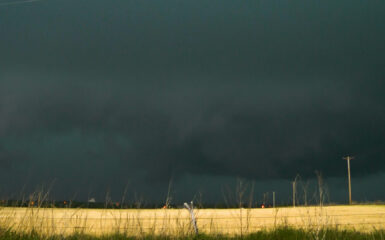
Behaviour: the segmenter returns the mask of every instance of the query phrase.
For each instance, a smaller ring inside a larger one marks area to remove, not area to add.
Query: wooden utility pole
[[[275,208],[275,192],[273,192],[273,208]]]
[[[350,206],[352,204],[351,189],[351,181],[350,166],[350,161],[351,159],[352,161],[353,157],[349,156],[342,158],[346,160],[347,160],[348,176],[348,180],[349,196],[349,202]]]
[[[292,185],[293,189],[293,207],[295,207],[295,203],[296,199],[295,200],[296,196],[296,180],[292,182],[293,187]]]

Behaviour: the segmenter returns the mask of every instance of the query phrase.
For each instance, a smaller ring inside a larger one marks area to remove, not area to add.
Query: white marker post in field
[[[190,213],[191,218],[191,222],[194,228],[195,234],[198,235],[198,230],[196,222],[196,219],[194,214],[193,201],[191,201],[190,206],[188,203],[184,203],[184,205],[186,208]]]

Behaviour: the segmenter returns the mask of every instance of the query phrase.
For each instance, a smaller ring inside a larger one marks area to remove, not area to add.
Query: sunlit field
[[[1,228],[9,232],[28,233],[32,232],[41,236],[69,236],[75,234],[84,234],[94,236],[102,236],[116,234],[127,236],[191,236],[195,234],[191,223],[190,213],[185,209],[124,209],[120,210],[114,209],[70,209],[48,208],[15,208],[5,207],[0,210],[0,218]],[[326,229],[345,230],[367,233],[380,230],[385,230],[385,205],[358,205],[352,206],[298,207],[254,209],[195,209],[198,230],[200,234],[213,235],[241,236],[261,231],[272,231],[284,227],[292,229],[301,229],[316,235]]]

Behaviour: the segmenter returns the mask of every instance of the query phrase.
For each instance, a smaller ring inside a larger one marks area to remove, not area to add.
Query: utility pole
[[[349,196],[349,202],[350,206],[352,204],[351,191],[351,181],[350,166],[350,160],[354,159],[353,157],[349,156],[342,158],[346,160],[347,160],[348,176],[348,180]]]
[[[273,208],[275,208],[275,192],[273,192]]]
[[[296,180],[292,182],[293,192],[293,207],[295,207],[295,203],[296,199],[295,201],[296,193]]]

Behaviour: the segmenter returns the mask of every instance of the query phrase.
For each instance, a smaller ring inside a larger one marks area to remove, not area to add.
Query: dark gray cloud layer
[[[381,1],[207,1],[78,1],[46,1],[12,6],[0,7],[0,171],[20,175],[29,171],[40,180],[56,178],[70,178],[75,182],[99,181],[114,184],[128,178],[144,179],[151,184],[187,174],[213,176],[238,176],[253,179],[289,179],[299,172],[304,176],[313,176],[316,168],[329,178],[345,176],[345,163],[341,158],[347,153],[355,156],[353,173],[357,176],[365,176],[384,171],[385,167],[385,82],[384,38],[385,4]]]

